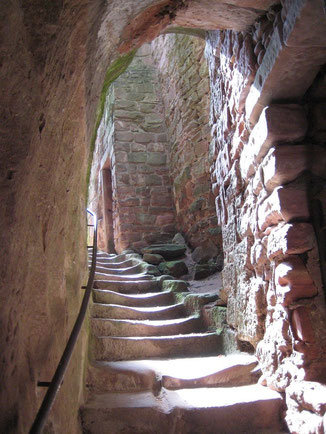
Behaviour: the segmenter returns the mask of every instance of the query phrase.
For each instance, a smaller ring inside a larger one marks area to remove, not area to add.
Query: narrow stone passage
[[[226,356],[222,354],[219,334],[207,331],[199,314],[187,312],[184,304],[176,301],[174,293],[167,283],[153,276],[151,266],[142,261],[141,256],[136,254],[110,255],[99,251],[94,287],[91,326],[91,364],[87,375],[88,400],[80,410],[84,433],[200,433],[281,432],[280,421],[281,396],[276,392],[257,384],[257,362],[255,356],[239,353]]]

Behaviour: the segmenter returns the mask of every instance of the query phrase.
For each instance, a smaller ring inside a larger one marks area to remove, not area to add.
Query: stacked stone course
[[[151,43],[153,57],[157,66],[161,87],[169,138],[171,142],[170,157],[170,170],[173,186],[173,194],[176,211],[176,219],[177,229],[184,234],[191,247],[196,248],[209,240],[221,251],[221,231],[217,223],[213,195],[211,191],[209,172],[210,161],[208,157],[210,138],[209,118],[210,90],[207,62],[204,56],[205,43],[202,39],[185,35],[165,35],[157,38]]]
[[[256,106],[252,117],[252,106],[248,105],[248,96],[253,94],[257,75],[268,62],[257,48],[260,37],[265,50],[281,30],[281,23],[286,14],[278,8],[271,10],[271,15],[260,19],[254,34],[225,31],[209,32],[205,53],[209,62],[212,98],[211,111],[212,140],[209,151],[215,160],[210,169],[213,193],[215,197],[218,222],[222,228],[224,258],[223,285],[221,296],[227,304],[227,323],[235,330],[238,339],[251,343],[256,349],[264,376],[263,383],[283,392],[292,381],[321,380],[326,372],[325,356],[326,352],[325,311],[315,234],[312,223],[309,184],[316,185],[316,176],[325,178],[325,171],[322,175],[316,161],[323,161],[323,151],[316,146],[318,140],[311,140],[309,131],[313,130],[319,138],[319,143],[325,143],[324,127],[320,127],[322,105],[320,100],[311,108],[307,119],[307,107],[301,102],[279,101],[260,108]],[[317,194],[324,199],[324,189]]]
[[[91,181],[90,203],[93,209],[99,209],[99,215],[105,216],[102,200],[103,193],[100,172],[104,168],[110,168],[112,173],[112,214],[115,250],[120,252],[127,248],[139,250],[146,245],[171,239],[175,233],[175,220],[172,199],[171,183],[169,173],[169,162],[168,143],[161,99],[158,93],[158,84],[155,69],[152,64],[149,47],[145,45],[138,53],[126,72],[115,81],[106,100],[106,110],[98,131]],[[105,249],[104,224],[100,236]]]

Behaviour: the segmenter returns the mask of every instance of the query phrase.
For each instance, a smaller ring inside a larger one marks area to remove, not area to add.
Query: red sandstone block
[[[156,217],[155,225],[160,226],[162,226],[170,224],[174,222],[174,214],[172,213],[165,213],[167,214],[160,215]]]
[[[127,198],[125,199],[120,201],[121,205],[127,207],[131,207],[138,206],[140,205],[140,201],[139,198]]]
[[[309,311],[306,307],[301,306],[293,311],[291,321],[291,325],[293,332],[297,339],[304,342],[313,343],[315,342],[315,337],[313,329],[310,318]]]
[[[278,265],[275,270],[275,275],[276,293],[281,302],[285,307],[292,303],[292,302],[301,298],[307,298],[317,296],[317,289],[311,277],[299,256],[293,256]]]
[[[171,207],[172,205],[172,199],[170,195],[161,195],[159,196],[152,196],[151,199],[151,206],[158,206]]]
[[[268,236],[267,255],[269,259],[274,259],[276,256],[281,255],[300,254],[310,250],[314,247],[315,239],[314,231],[312,225],[308,223],[295,223],[291,224],[287,224],[278,227],[271,231],[270,235]]]
[[[295,219],[308,220],[309,218],[309,210],[307,198],[307,193],[305,187],[295,187],[291,185],[287,186],[279,187],[258,207],[258,223],[260,230],[264,231],[267,227],[275,225],[282,221],[289,222]]]
[[[307,161],[308,145],[284,145],[282,146],[273,147],[269,152],[262,163],[262,167],[264,179],[264,184],[267,190],[271,191],[278,186],[285,184],[294,180],[307,169]]]
[[[295,104],[275,104],[265,108],[250,135],[248,144],[244,148],[240,160],[241,174],[244,180],[254,174],[255,168],[273,145],[277,143],[287,143],[302,140],[305,136],[307,128],[307,122],[303,108]]]

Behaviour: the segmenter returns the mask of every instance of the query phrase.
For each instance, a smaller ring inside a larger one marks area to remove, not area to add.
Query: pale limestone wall
[[[152,63],[149,46],[145,46],[141,48],[128,68],[112,85],[106,101],[105,113],[98,131],[91,174],[89,200],[90,206],[98,210],[100,216],[104,216],[103,203],[103,181],[101,177],[102,167],[111,167],[112,176],[113,218],[114,243],[117,253],[129,247],[138,250],[148,244],[167,241],[172,239],[176,231],[169,168],[169,145],[163,113],[163,109],[156,70]],[[102,238],[106,236],[102,230],[103,235],[99,244],[106,242]]]
[[[209,240],[216,246],[221,254],[221,230],[217,223],[214,200],[211,188],[209,170],[211,162],[208,156],[210,137],[209,117],[210,95],[209,77],[207,62],[204,56],[205,41],[197,37],[171,34],[158,37],[151,44],[152,54],[159,76],[165,110],[165,116],[171,143],[170,156],[170,169],[173,185],[173,193],[178,231],[183,233],[191,247],[196,247]]]

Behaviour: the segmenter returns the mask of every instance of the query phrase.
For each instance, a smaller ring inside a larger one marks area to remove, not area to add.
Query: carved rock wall
[[[5,433],[24,433],[28,432],[45,392],[44,388],[37,387],[37,381],[50,381],[63,351],[81,304],[87,272],[85,217],[85,178],[88,151],[85,142],[86,129],[84,113],[85,101],[85,89],[81,74],[85,64],[86,19],[84,2],[71,1],[63,11],[62,2],[51,3],[15,1],[0,5],[1,58],[0,77],[0,111],[1,115],[0,152],[0,194],[1,198],[0,217],[1,242],[0,257],[1,270],[0,337],[1,354],[0,373],[1,390],[0,397],[0,431]],[[59,395],[48,420],[48,432],[79,432],[79,425],[76,415],[82,398],[85,357],[87,345],[87,325],[81,334]]]
[[[158,36],[151,44],[153,58],[158,69],[165,111],[165,116],[171,143],[170,154],[170,171],[173,184],[173,194],[176,211],[176,219],[178,231],[182,232],[191,246],[196,247],[209,239],[221,250],[221,231],[217,223],[214,200],[210,184],[208,151],[210,140],[209,113],[210,95],[209,77],[207,63],[204,54],[205,43],[203,39],[186,35],[171,35]]]

